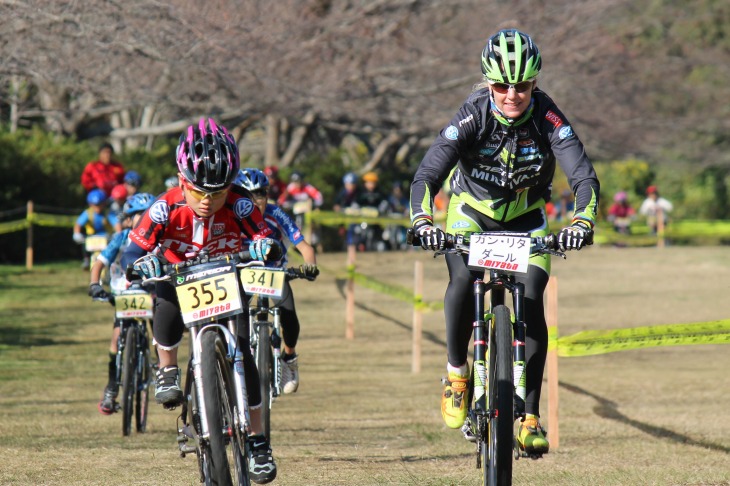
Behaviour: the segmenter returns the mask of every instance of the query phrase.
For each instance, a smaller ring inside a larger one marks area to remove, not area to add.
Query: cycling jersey
[[[82,173],[81,178],[81,183],[87,192],[97,188],[103,190],[107,196],[111,196],[111,191],[115,185],[123,183],[125,171],[123,165],[116,161],[112,160],[108,164],[97,160],[87,164]]]
[[[286,192],[279,197],[278,203],[281,205],[292,201],[297,202],[305,201],[311,199],[314,207],[320,207],[323,203],[323,197],[320,191],[310,184],[298,185],[291,183],[286,187]]]
[[[187,204],[181,188],[176,187],[161,195],[143,215],[141,219],[131,232],[130,237],[135,244],[149,253],[159,247],[158,252],[171,264],[191,259],[204,249],[211,256],[218,254],[239,252],[241,248],[241,234],[246,235],[255,240],[270,236],[271,231],[266,225],[259,211],[251,200],[232,191],[228,194],[224,206],[210,217],[204,218],[198,217]]]
[[[287,245],[284,241],[284,235],[295,246],[299,243],[304,240],[304,238],[299,228],[291,217],[283,209],[276,205],[272,204],[267,204],[264,213],[264,220],[272,233],[269,237],[279,241],[282,252],[281,259],[274,261],[267,261],[265,266],[280,267],[286,266],[288,261],[287,256]],[[243,237],[244,248],[250,242],[249,238]]]
[[[508,126],[500,122],[493,111],[488,88],[483,88],[472,93],[446,127],[442,129],[417,169],[411,188],[411,221],[433,220],[433,199],[449,175],[452,194],[465,204],[490,218],[504,223],[545,205],[550,198],[556,159],[566,175],[575,196],[575,220],[583,220],[592,227],[595,222],[598,204],[599,184],[594,170],[579,139],[566,118],[548,95],[537,89],[533,93],[530,108],[532,115],[524,116]],[[459,228],[445,228],[450,232]]]

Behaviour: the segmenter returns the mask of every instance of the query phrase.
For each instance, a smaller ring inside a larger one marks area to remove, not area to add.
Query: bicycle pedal
[[[466,423],[461,427],[461,431],[463,434],[465,439],[470,442],[475,443],[476,443],[477,439],[476,435],[474,434],[470,425],[470,424]]]
[[[170,411],[174,410],[180,405],[176,403],[169,403],[167,404],[162,404],[164,409]]]

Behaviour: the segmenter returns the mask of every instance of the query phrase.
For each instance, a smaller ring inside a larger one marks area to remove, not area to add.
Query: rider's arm
[[[552,151],[566,176],[575,196],[575,206],[573,222],[581,221],[587,224],[592,228],[595,224],[599,199],[600,186],[595,170],[586,154],[584,146],[565,117],[554,104],[549,109],[543,121],[543,133],[547,133]]]
[[[120,264],[122,269],[125,269],[135,261],[148,253],[148,251],[144,249],[132,241],[125,249],[120,259]]]
[[[456,165],[460,157],[460,151],[472,144],[478,133],[478,116],[467,101],[447,125],[442,129],[426,153],[416,172],[411,186],[410,205],[410,217],[413,224],[422,219],[433,222],[433,200],[451,171]]]

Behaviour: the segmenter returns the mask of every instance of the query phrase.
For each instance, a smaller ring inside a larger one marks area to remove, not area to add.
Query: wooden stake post
[[[348,245],[347,252],[347,264],[348,276],[345,289],[346,297],[346,339],[350,340],[354,339],[354,322],[355,306],[354,283],[354,274],[356,254],[356,247],[353,245]]]
[[[421,370],[422,334],[422,311],[418,304],[422,301],[424,278],[424,271],[423,262],[416,260],[414,275],[414,304],[413,317],[412,340],[412,373],[419,373]]]
[[[26,259],[26,268],[29,270],[33,268],[33,227],[32,223],[33,205],[33,201],[27,201],[27,219],[28,223],[27,234]]]

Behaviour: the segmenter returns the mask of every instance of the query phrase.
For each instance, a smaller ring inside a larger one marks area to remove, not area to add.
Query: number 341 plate
[[[473,233],[470,237],[469,265],[513,273],[527,273],[531,249],[531,239],[528,233],[505,233],[493,232],[491,233]]]
[[[265,296],[273,298],[281,298],[285,280],[284,272],[258,267],[250,267],[240,271],[240,278],[245,292],[249,294],[253,294]]]

